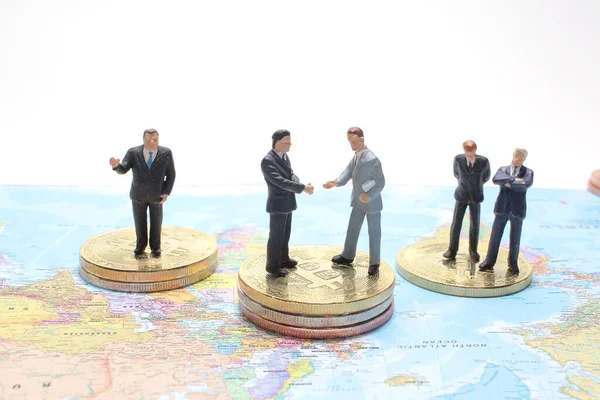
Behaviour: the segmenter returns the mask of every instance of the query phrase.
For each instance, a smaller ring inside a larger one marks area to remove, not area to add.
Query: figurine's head
[[[468,140],[464,142],[462,146],[463,146],[464,153],[466,157],[469,162],[473,162],[476,158],[476,154],[477,146],[475,142],[471,140]]]
[[[154,129],[146,129],[144,132],[143,137],[144,147],[148,150],[152,151],[156,151],[159,141],[159,137],[158,132]]]
[[[289,151],[291,146],[291,140],[290,131],[282,129],[276,131],[272,136],[272,148],[277,152],[281,153],[285,153]]]
[[[347,137],[351,147],[353,151],[357,152],[362,150],[365,148],[364,139],[364,135],[362,129],[357,127],[350,127],[347,132]]]
[[[512,165],[516,167],[521,167],[528,155],[528,153],[526,149],[522,148],[515,148],[513,152],[512,161]]]

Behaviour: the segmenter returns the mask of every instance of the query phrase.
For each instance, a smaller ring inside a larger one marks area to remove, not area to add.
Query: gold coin
[[[152,282],[173,280],[195,275],[205,270],[215,271],[217,260],[217,244],[215,239],[209,235],[189,228],[164,226],[162,230],[161,241],[162,252],[160,258],[153,258],[147,253],[143,258],[135,258],[133,251],[136,246],[135,228],[127,228],[106,232],[89,239],[80,247],[80,265],[87,272],[103,279],[124,282]]]
[[[520,271],[518,275],[509,274],[506,260],[508,256],[508,250],[500,248],[497,262],[491,272],[480,272],[476,263],[469,259],[468,240],[462,240],[458,253],[455,260],[445,260],[442,255],[447,249],[448,240],[441,238],[426,238],[415,244],[406,247],[397,253],[397,269],[401,276],[411,283],[429,290],[445,294],[466,297],[495,297],[515,293],[524,289],[532,282],[532,266],[520,253],[518,262]],[[480,248],[487,248],[488,242],[480,242]],[[483,260],[486,254],[481,254]]]
[[[274,332],[282,335],[310,339],[325,339],[340,338],[354,336],[368,332],[378,328],[386,323],[392,317],[394,308],[393,301],[384,312],[369,320],[358,324],[343,327],[325,328],[306,328],[289,326],[270,321],[257,315],[240,304],[240,309],[247,319],[255,325],[266,330]]]
[[[382,261],[378,273],[372,276],[368,275],[369,255],[358,251],[352,266],[333,265],[331,260],[333,256],[341,253],[342,248],[325,246],[298,246],[290,248],[290,257],[298,262],[297,268],[288,269],[287,277],[276,277],[266,272],[266,255],[262,254],[250,258],[240,267],[238,275],[238,284],[241,291],[252,300],[261,305],[276,311],[301,315],[331,316],[348,314],[368,310],[380,304],[390,297],[394,288],[395,276],[393,269],[386,263]]]
[[[127,292],[151,292],[171,290],[181,288],[196,283],[212,274],[213,271],[209,269],[202,270],[192,275],[181,278],[171,280],[154,282],[146,282],[142,283],[138,282],[120,282],[103,279],[91,274],[81,267],[80,266],[79,271],[80,276],[86,281],[91,284],[99,287],[111,290]]]
[[[341,327],[361,323],[371,319],[383,313],[390,305],[393,300],[392,296],[380,304],[368,310],[362,312],[339,316],[302,316],[278,312],[262,306],[248,298],[244,293],[238,290],[239,302],[247,309],[258,316],[262,318],[279,324],[298,327],[311,328],[322,328]]]

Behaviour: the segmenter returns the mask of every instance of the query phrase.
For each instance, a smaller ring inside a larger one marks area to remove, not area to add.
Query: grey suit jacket
[[[381,192],[385,185],[385,178],[382,169],[381,163],[375,154],[366,147],[357,162],[353,158],[343,172],[336,180],[339,186],[344,186],[351,178],[353,183],[353,187],[351,199],[351,207],[359,207],[364,213],[371,213],[380,212],[383,208]],[[359,200],[360,193],[366,193],[371,197],[370,202],[364,203]]]

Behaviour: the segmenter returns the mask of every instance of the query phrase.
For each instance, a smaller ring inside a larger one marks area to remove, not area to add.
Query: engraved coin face
[[[479,264],[472,261],[469,257],[468,240],[462,240],[458,253],[455,260],[445,260],[442,255],[448,248],[448,239],[435,237],[422,240],[401,250],[397,256],[397,271],[408,281],[423,288],[441,293],[466,297],[495,297],[515,293],[527,287],[531,283],[532,268],[530,264],[521,253],[518,260],[520,272],[516,275],[509,273],[507,264],[508,250],[500,248],[497,262],[491,272],[480,272],[478,268]],[[480,241],[480,248],[487,249],[488,243],[484,241]],[[485,253],[481,253],[481,260],[485,260]]]
[[[106,232],[90,239],[83,244],[80,250],[80,268],[86,272],[82,276],[91,276],[101,280],[130,283],[153,283],[178,279],[182,282],[188,282],[192,277],[207,276],[215,270],[217,262],[217,244],[215,239],[209,235],[189,228],[167,226],[162,228],[161,243],[161,257],[156,258],[151,256],[148,252],[141,257],[135,257],[133,251],[136,245],[135,228],[127,228]],[[208,274],[202,272],[208,270]]]
[[[160,258],[152,258],[148,252],[142,259],[136,259],[133,252],[136,246],[136,236],[134,228],[124,228],[103,233],[90,239],[83,244],[80,251],[81,257],[88,262],[106,268],[124,271],[149,271],[170,269],[192,264],[207,258],[217,250],[216,240],[209,235],[189,228],[179,227],[162,227],[161,246],[162,253]]]
[[[262,254],[248,259],[239,269],[239,288],[248,297],[259,304],[277,311],[305,315],[321,315],[325,314],[336,315],[363,311],[378,305],[390,297],[395,281],[394,271],[388,264],[382,261],[378,273],[372,276],[368,275],[369,259],[368,254],[359,251],[351,267],[332,264],[331,257],[341,253],[342,248],[325,246],[299,246],[290,248],[290,257],[298,262],[296,268],[288,269],[287,277],[276,277],[266,272],[266,255]]]

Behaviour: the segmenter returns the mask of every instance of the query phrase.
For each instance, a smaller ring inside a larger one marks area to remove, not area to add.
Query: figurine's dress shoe
[[[479,267],[479,270],[483,272],[488,271],[493,271],[493,266],[489,261],[485,260],[484,261]]]
[[[160,258],[161,256],[161,250],[154,250],[151,252],[151,256],[155,258]]]
[[[285,277],[287,274],[288,273],[281,268],[277,268],[271,269],[273,268],[266,268],[267,272],[275,276],[276,277]]]
[[[340,255],[337,255],[333,257],[331,261],[336,264],[346,265],[350,266],[353,261],[353,259],[347,259]]]
[[[139,260],[146,257],[145,250],[145,249],[140,250],[136,249],[134,251],[134,258]]]
[[[508,272],[513,275],[518,275],[520,271],[518,267],[519,266],[513,266],[509,264],[508,265]]]
[[[444,258],[449,259],[455,259],[456,253],[452,252],[451,250],[447,250],[443,255]]]
[[[289,259],[289,260],[281,262],[281,268],[293,268],[297,266],[297,261],[292,259]]]
[[[368,273],[369,275],[373,275],[377,274],[380,264],[374,264],[369,266]]]
[[[471,251],[470,253],[470,257],[473,262],[478,262],[480,261],[480,257],[479,253],[475,251]]]

